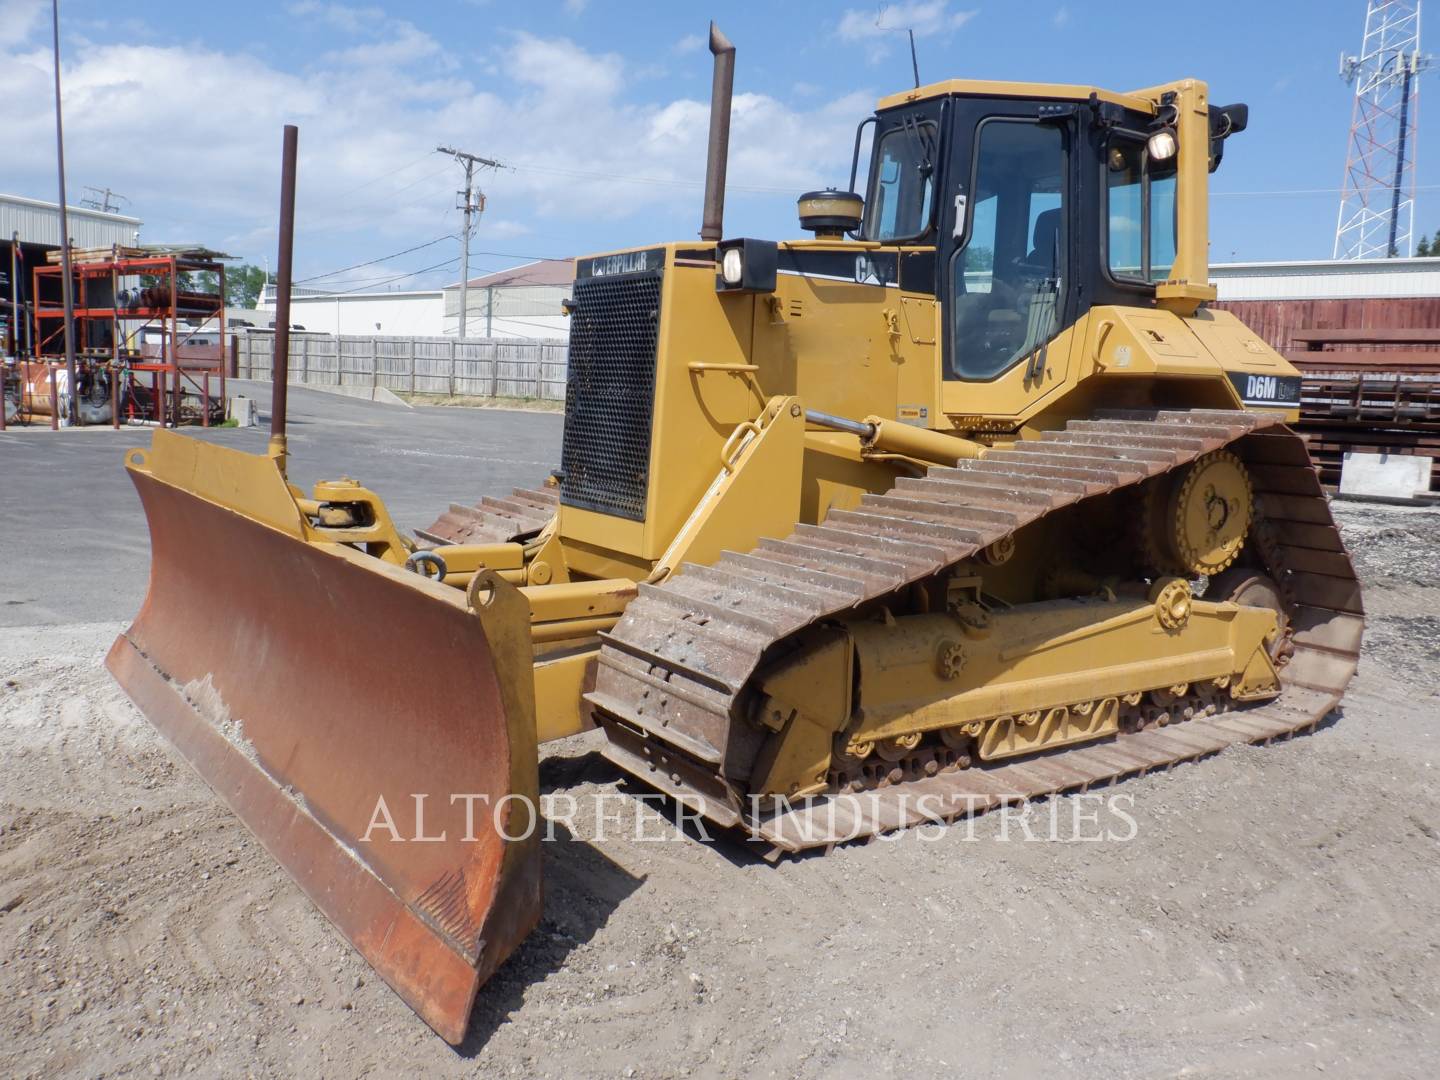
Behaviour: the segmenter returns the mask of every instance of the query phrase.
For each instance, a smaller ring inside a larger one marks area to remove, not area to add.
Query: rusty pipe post
[[[286,420],[290,315],[298,128],[294,125],[285,125],[283,139],[280,214],[276,280],[276,318],[272,367],[271,429],[268,451],[284,474],[287,460]]]
[[[709,47],[714,59],[705,189],[701,238],[708,241],[719,241],[723,236],[723,213],[735,60],[735,48],[712,21],[710,27]]]

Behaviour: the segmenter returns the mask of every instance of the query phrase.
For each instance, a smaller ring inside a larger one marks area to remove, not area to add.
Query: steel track
[[[486,497],[472,507],[454,503],[427,528],[416,530],[415,535],[423,546],[442,546],[454,544],[480,544],[509,542],[522,535],[538,531],[548,523],[558,508],[558,489],[548,488],[536,489],[514,489],[508,498]]]
[[[602,644],[594,691],[586,696],[608,736],[607,758],[722,825],[746,829],[777,853],[792,852],[989,810],[1005,803],[1090,787],[1214,753],[1236,743],[1263,743],[1312,728],[1337,705],[1358,661],[1364,619],[1359,586],[1303,441],[1271,414],[1195,410],[1108,413],[925,476],[902,479],[885,495],[866,495],[855,511],[832,511],[819,526],[800,525],[785,540],[764,540],[749,555],[726,553],[711,567],[687,565],[663,585],[645,585]],[[742,797],[751,766],[766,734],[745,717],[751,680],[767,661],[783,653],[805,629],[941,573],[1050,512],[1158,477],[1220,447],[1234,450],[1247,465],[1256,501],[1255,547],[1279,587],[1292,625],[1294,654],[1281,670],[1282,694],[1268,703],[998,764],[956,770],[865,793],[822,797],[776,812]]]

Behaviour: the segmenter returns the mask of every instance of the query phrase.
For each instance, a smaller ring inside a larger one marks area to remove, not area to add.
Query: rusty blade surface
[[[538,786],[526,605],[515,591],[497,585],[488,605],[474,611],[463,596],[345,547],[309,543],[134,467],[130,470],[144,505],[152,537],[152,574],[146,601],[134,624],[116,640],[106,663],[126,692],[387,982],[448,1042],[461,1042],[478,987],[535,925],[541,911],[538,842],[528,818]]]

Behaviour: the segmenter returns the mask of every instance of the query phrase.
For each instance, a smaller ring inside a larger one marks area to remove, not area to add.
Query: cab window
[[[984,122],[979,129],[969,210],[970,216],[962,244],[951,265],[952,351],[947,377],[974,380],[993,379],[1042,347],[1057,332],[1064,263],[1065,148],[1062,128],[1024,120],[992,119]]]
[[[929,231],[933,199],[933,187],[937,144],[935,123],[910,117],[900,126],[889,130],[881,136],[875,154],[876,162],[871,195],[867,202],[864,238],[877,241],[894,241],[918,239]]]
[[[1120,134],[1111,140],[1106,154],[1107,196],[1107,263],[1111,276],[1117,279],[1149,285],[1167,279],[1176,255],[1176,159],[1160,162],[1149,159],[1143,138]]]

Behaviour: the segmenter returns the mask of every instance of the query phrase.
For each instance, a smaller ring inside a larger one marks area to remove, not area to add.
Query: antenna
[[[878,29],[903,32],[908,35],[909,45],[912,62],[912,70],[915,88],[920,88],[920,80],[914,30],[910,27],[901,28],[886,26],[883,21],[890,5],[882,4],[877,7],[877,14],[875,24]]]
[[[121,209],[121,203],[130,203],[128,198],[113,191],[107,187],[102,189],[97,187],[87,185],[84,189],[95,194],[94,196],[80,200],[80,205],[106,213],[112,213]]]

